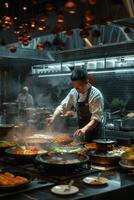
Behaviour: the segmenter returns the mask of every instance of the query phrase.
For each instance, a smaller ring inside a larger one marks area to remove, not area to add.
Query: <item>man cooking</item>
[[[29,89],[26,85],[24,88],[23,86],[21,93],[18,95],[16,103],[17,101],[19,109],[20,110],[26,108],[33,107],[34,104],[32,95],[30,94],[29,93]]]
[[[71,78],[73,88],[61,103],[56,109],[52,116],[53,117],[48,120],[49,125],[51,125],[55,120],[58,116],[65,113],[73,107],[76,109],[78,120],[78,125],[79,129],[74,133],[74,136],[80,137],[84,137],[85,142],[90,142],[94,139],[99,138],[101,135],[101,126],[103,122],[103,112],[104,102],[103,97],[100,91],[95,87],[91,85],[88,81],[88,74],[86,70],[82,68],[76,68],[72,71]]]

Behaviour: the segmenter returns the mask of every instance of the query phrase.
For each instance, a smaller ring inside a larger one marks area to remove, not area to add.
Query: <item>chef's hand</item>
[[[85,130],[81,129],[80,129],[76,130],[76,132],[74,134],[74,138],[75,136],[79,137],[85,135],[86,131],[85,133]]]
[[[50,117],[51,118],[47,118],[45,121],[47,125],[47,126],[51,126],[53,123],[54,122],[54,118]]]

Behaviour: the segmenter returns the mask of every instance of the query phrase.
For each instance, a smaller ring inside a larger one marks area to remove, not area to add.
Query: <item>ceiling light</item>
[[[24,11],[26,11],[28,9],[27,6],[23,6],[22,9]]]
[[[6,8],[9,8],[9,4],[10,3],[6,2],[4,4]]]

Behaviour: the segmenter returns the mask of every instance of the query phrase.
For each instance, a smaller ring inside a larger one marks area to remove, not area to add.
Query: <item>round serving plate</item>
[[[71,186],[70,189],[71,190],[66,190],[68,189],[68,185],[59,185],[52,187],[51,190],[52,193],[60,195],[69,195],[77,193],[79,190],[79,188],[75,186]]]
[[[119,160],[119,164],[122,168],[127,169],[134,170],[134,164],[133,166],[131,165],[127,165],[123,163],[120,161]]]
[[[108,179],[104,177],[99,177],[99,178],[96,176],[92,176],[94,177],[85,177],[83,180],[83,182],[93,186],[98,186],[107,185],[108,183]]]

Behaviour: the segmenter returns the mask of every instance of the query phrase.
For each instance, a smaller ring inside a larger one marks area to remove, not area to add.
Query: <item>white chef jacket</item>
[[[89,110],[92,115],[91,116],[91,120],[97,120],[99,122],[103,123],[103,118],[104,100],[102,94],[98,89],[90,84],[88,84],[85,93],[78,93],[76,89],[75,88],[71,89],[71,91],[69,93],[61,103],[56,109],[53,116],[56,116],[57,114],[58,113],[63,114],[69,110],[74,106],[76,109],[77,100],[77,98],[79,102],[81,102],[85,101],[86,98],[88,93],[88,90],[91,86],[91,89],[88,101],[89,105]],[[79,95],[79,100],[78,98]]]

